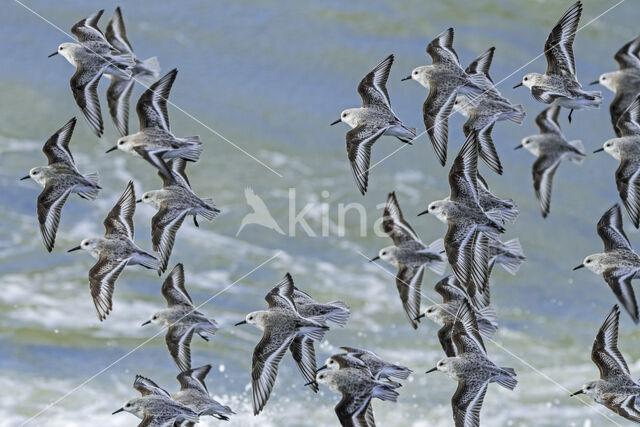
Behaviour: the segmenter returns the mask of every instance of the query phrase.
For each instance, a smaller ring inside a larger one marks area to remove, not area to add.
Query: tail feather
[[[206,198],[202,199],[207,206],[208,204],[208,209],[205,209],[198,213],[209,221],[213,221],[217,216],[220,212],[220,210],[219,209],[215,207],[214,202],[212,198]]]
[[[393,387],[390,383],[380,382],[372,389],[372,397],[380,399],[380,400],[396,402],[399,395],[397,391]]]
[[[93,173],[85,174],[83,177],[93,184],[96,188],[84,188],[83,191],[79,191],[78,194],[81,197],[90,200],[94,200],[98,197],[99,191],[101,188],[99,185],[99,176],[97,172]]]
[[[150,75],[149,77],[156,80],[160,73],[161,69],[158,58],[154,56],[143,61],[141,65],[144,69],[144,71]]]
[[[154,270],[160,270],[162,266],[161,260],[155,255],[150,253],[145,253],[138,261],[139,264],[146,268]]]
[[[513,275],[515,275],[519,269],[521,265],[526,259],[522,247],[518,238],[514,238],[504,243],[505,246],[508,252],[509,258],[503,262],[501,259],[500,264],[504,270]]]
[[[569,144],[579,153],[570,153],[569,155],[569,159],[573,162],[578,164],[582,163],[586,154],[585,153],[584,147],[581,141],[579,140],[572,140],[574,141],[569,141]]]
[[[342,327],[346,326],[350,316],[349,307],[343,302],[338,300],[327,303],[336,307],[335,309],[325,315],[325,319],[338,325]]]
[[[383,368],[383,375],[388,376],[394,377],[400,379],[407,379],[413,371],[406,367],[395,365],[391,365]]]
[[[498,384],[505,388],[509,390],[513,390],[517,384],[517,379],[513,378],[516,374],[512,368],[500,368],[505,371],[505,375],[499,375],[495,380]]]
[[[485,336],[490,337],[494,335],[498,329],[496,312],[493,306],[489,305],[478,310],[480,315],[478,321],[478,327],[481,334]]]
[[[514,106],[515,110],[511,113],[509,115],[507,119],[512,122],[517,124],[520,125],[523,123],[526,116],[526,113],[522,104],[519,104]]]
[[[199,159],[202,152],[202,143],[200,140],[199,136],[194,136],[190,137],[182,138],[182,142],[186,143],[188,145],[180,150],[180,157],[188,161],[197,162]]]
[[[300,330],[301,333],[315,341],[322,341],[326,332],[330,329],[326,324],[325,316],[312,316],[305,319],[315,323],[315,325],[310,325],[308,324],[301,327]]]
[[[95,173],[89,173],[84,175],[85,178],[90,181],[97,186],[99,186],[99,176],[98,172],[93,172]]]

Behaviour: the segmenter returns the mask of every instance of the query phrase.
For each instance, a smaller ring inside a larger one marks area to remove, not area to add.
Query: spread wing
[[[640,225],[640,163],[634,159],[623,159],[615,173],[617,188],[624,206],[633,224],[637,229]]]
[[[591,357],[593,361],[599,368],[601,379],[609,380],[621,375],[630,377],[629,369],[623,357],[618,348],[618,331],[620,312],[616,304],[610,312],[600,328],[596,337],[592,348]]]
[[[181,372],[176,378],[180,382],[181,390],[192,389],[197,390],[204,394],[209,394],[205,383],[205,379],[211,369],[211,365],[205,365],[200,367]]]
[[[448,177],[451,194],[450,195],[451,201],[459,201],[477,205],[479,202],[478,197],[477,174],[478,147],[473,137],[468,137],[461,149],[453,164]]]
[[[140,129],[151,127],[155,127],[170,131],[169,119],[167,108],[167,101],[173,84],[178,73],[177,69],[173,69],[160,79],[151,85],[143,94],[138,101],[136,109],[140,123]]]
[[[622,48],[619,49],[614,56],[614,58],[619,65],[620,69],[631,68],[640,68],[640,36],[639,36],[625,44]]]
[[[61,215],[62,209],[71,192],[72,187],[65,187],[55,182],[51,182],[46,185],[38,198],[37,205],[37,212],[42,238],[46,248],[49,252],[53,249]]]
[[[532,165],[532,175],[535,194],[538,200],[543,218],[546,218],[550,211],[550,206],[552,191],[553,178],[561,162],[561,157],[541,154]]]
[[[159,271],[165,271],[172,252],[176,234],[183,222],[189,210],[187,209],[177,209],[169,207],[163,207],[152,217],[152,244],[153,250],[159,253],[161,262]]]
[[[170,354],[180,371],[185,371],[191,369],[191,351],[190,346],[195,328],[192,326],[187,326],[177,323],[169,327],[165,336],[165,340]]]
[[[105,36],[109,43],[121,52],[125,53],[134,54],[133,49],[127,37],[125,26],[120,7],[116,7],[113,17],[108,22],[105,32]]]
[[[445,63],[451,63],[460,66],[459,59],[457,54],[453,47],[454,32],[453,28],[448,28],[429,43],[426,49],[427,54],[431,57],[434,64]]]
[[[268,303],[269,309],[279,309],[297,311],[293,298],[294,284],[293,280],[290,274],[286,273],[283,279],[278,283],[274,287],[266,296],[265,299]]]
[[[631,245],[623,229],[622,216],[620,206],[617,203],[605,212],[598,222],[597,227],[597,232],[604,244],[604,248],[605,252],[617,249],[623,249],[632,250]]]
[[[134,389],[141,393],[142,396],[155,395],[166,397],[170,397],[169,393],[165,390],[159,386],[153,381],[147,378],[137,374],[133,386]]]
[[[293,358],[296,363],[305,383],[311,383],[310,386],[314,392],[318,392],[318,385],[315,381],[315,377],[317,368],[316,361],[314,343],[312,339],[302,335],[298,335],[292,342],[290,346],[290,350]]]
[[[171,307],[177,305],[182,305],[192,307],[193,305],[192,300],[185,287],[184,280],[184,269],[182,263],[176,265],[168,275],[163,283],[161,291],[163,296],[167,302],[168,306]]]
[[[631,281],[632,281],[635,272],[621,272],[614,269],[604,270],[603,277],[620,302],[636,324],[640,320],[638,307]]]
[[[456,427],[480,427],[480,412],[486,392],[489,381],[480,381],[469,379],[464,380],[459,380],[458,387],[452,398],[451,402],[453,411],[453,416]]]
[[[134,235],[133,217],[135,210],[135,193],[132,181],[129,181],[123,193],[115,205],[104,220],[104,224],[106,231],[105,236],[112,236],[120,238],[123,236],[133,241]]]
[[[388,195],[387,201],[383,213],[383,217],[382,228],[389,236],[393,241],[396,246],[398,246],[407,241],[421,241],[413,229],[404,218],[394,191]]]
[[[103,321],[112,309],[112,299],[115,282],[131,258],[127,258],[120,260],[111,260],[103,256],[101,256],[95,265],[90,269],[89,273],[90,289],[93,302],[100,320]]]
[[[125,136],[129,134],[128,123],[129,113],[130,97],[135,83],[135,79],[125,79],[118,76],[112,75],[110,84],[107,90],[107,100],[110,114],[115,125],[120,135]]]
[[[558,135],[563,137],[559,124],[558,120],[558,116],[561,106],[550,106],[545,109],[535,118],[535,122],[539,129],[541,134],[545,134],[550,133]]]
[[[75,24],[71,29],[72,34],[76,36],[78,42],[82,43],[94,41],[108,43],[107,40],[102,32],[98,27],[98,23],[104,11],[103,9],[85,18]]]
[[[257,415],[264,407],[269,397],[274,385],[277,375],[279,364],[294,338],[294,335],[276,334],[265,331],[263,337],[254,349],[252,367],[252,399],[254,415]]]
[[[467,298],[467,293],[461,285],[455,275],[450,275],[436,283],[434,290],[443,297],[443,303],[446,303],[454,301],[461,301]]]
[[[399,264],[399,269],[396,278],[396,286],[405,311],[413,328],[417,329],[418,317],[420,314],[421,288],[422,281],[424,270],[424,266],[412,266],[403,264]]]
[[[104,70],[104,64],[89,64],[79,63],[76,71],[70,79],[70,84],[75,101],[85,117],[93,132],[99,137],[103,134],[104,128],[100,104],[97,92],[97,87]]]
[[[448,139],[448,120],[452,113],[452,109],[456,98],[457,91],[454,86],[446,85],[441,85],[444,87],[430,86],[429,94],[423,106],[423,118],[425,126],[439,161],[444,166],[446,162]]]
[[[367,123],[362,123],[346,133],[346,148],[352,171],[355,180],[358,188],[362,195],[366,193],[368,185],[368,180],[371,152],[371,148],[380,136],[385,132],[388,127],[379,128]]]
[[[468,301],[463,301],[456,315],[456,319],[454,322],[452,335],[458,354],[463,353],[474,353],[486,356],[486,350],[478,329],[477,321],[473,310]]]
[[[366,413],[367,409],[370,405],[371,399],[371,394],[367,394],[363,395],[359,394],[354,394],[342,393],[342,398],[335,408],[335,411],[342,426],[353,427],[368,427],[367,415]]]
[[[48,164],[63,164],[75,171],[77,171],[73,157],[69,147],[69,143],[73,133],[76,122],[76,118],[74,117],[52,135],[45,143],[42,150],[48,160]]]
[[[616,125],[622,136],[640,135],[640,94],[634,100],[624,111],[618,119]]]
[[[389,55],[369,73],[363,78],[358,87],[358,92],[362,99],[362,107],[368,107],[373,106],[391,109],[391,102],[386,88],[386,84],[394,58],[394,55]]]
[[[547,62],[547,67],[546,74],[576,75],[575,62],[573,52],[573,43],[582,11],[582,5],[579,0],[568,9],[555,26],[549,35],[545,43],[544,50]]]
[[[464,71],[468,74],[476,74],[480,73],[484,74],[491,83],[493,82],[489,74],[489,70],[491,65],[495,50],[495,47],[491,47],[483,53],[470,64]]]

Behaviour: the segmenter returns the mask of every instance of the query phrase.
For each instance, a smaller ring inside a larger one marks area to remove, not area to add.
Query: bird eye
[[[131,407],[131,405],[132,404],[128,403],[124,406],[127,407]]]
[[[524,79],[522,80],[527,81],[528,79],[528,77],[524,77]]]
[[[119,145],[123,145],[124,143],[124,141],[119,141],[118,143]]]
[[[60,47],[59,50],[61,51],[65,48],[62,47]]]
[[[606,77],[602,77],[603,82],[605,79],[606,81]]]
[[[417,75],[418,73],[419,72],[415,71],[414,70],[413,75]]]
[[[591,261],[592,260],[587,260],[586,259],[585,264],[589,264]]]
[[[342,116],[343,118],[347,117],[347,113],[343,113]]]

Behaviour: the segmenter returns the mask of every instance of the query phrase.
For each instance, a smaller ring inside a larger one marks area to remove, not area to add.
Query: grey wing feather
[[[140,128],[155,127],[170,131],[170,127],[167,107],[167,103],[171,89],[177,75],[177,69],[173,69],[164,76],[150,86],[143,94],[138,101],[136,109],[140,122]]]
[[[135,193],[132,181],[129,181],[123,193],[115,205],[104,220],[104,224],[106,231],[105,235],[119,237],[124,236],[131,240],[134,238],[134,232],[133,217],[135,210],[136,201],[135,200]]]

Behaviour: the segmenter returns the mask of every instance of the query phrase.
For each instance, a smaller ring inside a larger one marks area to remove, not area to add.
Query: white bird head
[[[540,135],[533,135],[526,137],[521,140],[521,145],[515,148],[525,148],[535,156],[539,156],[540,152]]]
[[[580,394],[584,394],[592,398],[593,400],[598,401],[597,391],[597,387],[601,380],[593,380],[595,381],[590,381],[584,384],[580,390],[571,394],[570,396],[574,396]],[[603,401],[598,403],[604,403]]]
[[[87,238],[81,241],[80,245],[67,251],[70,252],[82,249],[88,252],[95,258],[99,258],[99,245],[102,239],[98,237],[92,238]]]
[[[518,87],[522,85],[523,85],[529,88],[530,88],[540,81],[542,77],[542,75],[537,73],[529,73],[525,75],[524,75],[520,84],[515,86]]]
[[[359,112],[360,108],[353,108],[347,109],[342,111],[339,121],[333,122],[336,123],[340,121],[348,124],[352,128],[356,127],[358,123],[359,119]]]
[[[149,320],[143,323],[142,326],[144,326],[150,323],[160,327],[169,327],[172,323],[169,318],[170,314],[171,314],[169,310],[160,310],[152,315]]]
[[[402,80],[407,80],[410,78],[420,83],[424,87],[428,89],[429,87],[429,77],[432,66],[428,65],[420,66],[413,69],[410,76]]]
[[[582,264],[574,268],[575,271],[580,268],[585,267],[591,271],[596,274],[602,274],[606,270],[606,266],[601,263],[601,258],[606,254],[591,254],[585,258]]]
[[[381,259],[393,265],[397,265],[398,264],[396,255],[397,253],[397,248],[394,246],[390,246],[383,248],[380,250],[377,258]]]
[[[141,398],[134,398],[124,403],[124,405],[119,409],[113,412],[112,415],[123,411],[128,412],[132,414],[141,419],[145,418],[144,417],[144,412],[142,403]]]
[[[591,83],[595,84],[598,83],[613,92],[616,92],[617,85],[619,80],[618,77],[618,71],[610,72],[601,74],[597,81]]]
[[[445,223],[447,222],[447,208],[450,202],[446,200],[437,200],[439,201],[434,201],[429,204],[427,210],[423,211],[418,215],[422,215],[428,213],[433,215],[437,217],[441,221]]]
[[[461,95],[456,97],[455,101],[453,106],[454,110],[465,117],[469,117],[471,108],[472,106],[466,96]]]
[[[440,305],[436,304],[429,306],[424,310],[424,316],[428,318],[437,324],[442,325],[445,323],[442,320],[442,314],[441,316],[442,309]]]
[[[144,193],[138,201],[139,202],[141,202],[149,204],[157,209],[161,208],[160,207],[159,196],[162,190],[152,190]]]
[[[43,186],[46,184],[46,177],[47,167],[35,167],[30,170],[29,175],[23,178],[23,179],[30,178],[36,182],[37,183]]]
[[[437,366],[426,372],[428,373],[436,371],[436,370],[445,373],[454,378],[458,378],[453,370],[453,363],[456,358],[454,357],[448,357],[438,361]]]
[[[262,330],[264,330],[265,326],[265,317],[268,312],[266,311],[256,311],[250,313],[246,315],[245,320],[240,322],[236,323],[236,326],[244,324],[248,324],[253,325]]]

